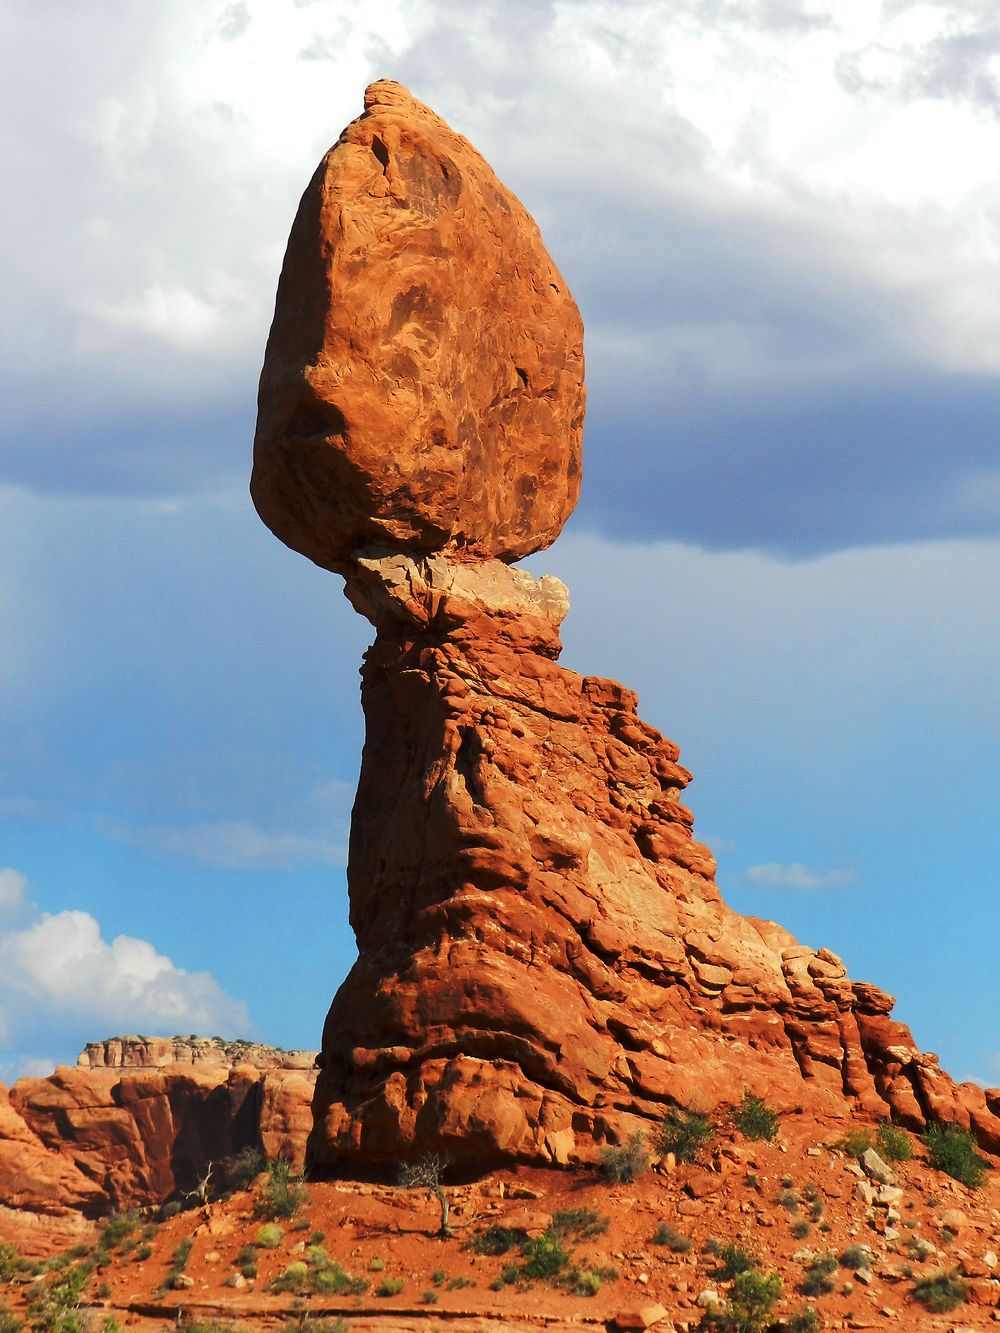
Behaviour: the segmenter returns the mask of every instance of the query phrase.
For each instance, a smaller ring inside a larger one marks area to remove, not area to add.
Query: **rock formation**
[[[919,1127],[930,1117],[972,1125],[984,1146],[1000,1151],[1000,1093],[955,1086],[890,1015],[893,1000],[874,986],[851,981],[836,955],[803,947],[777,925],[738,916],[721,901],[710,851],[695,841],[681,794],[690,779],[675,745],[639,718],[629,689],[560,668],[558,630],[569,604],[563,584],[508,568],[509,560],[551,542],[575,501],[582,397],[577,312],[527,216],[468,145],[397,85],[379,83],[309,185],[291,233],[261,383],[253,494],[263,518],[284,541],[346,576],[348,598],[377,628],[362,671],[366,740],[350,838],[349,892],[360,957],[333,1001],[323,1036],[308,1159],[314,1173],[394,1171],[401,1160],[434,1148],[468,1172],[511,1161],[568,1163],[594,1160],[596,1147],[656,1121],[668,1105],[733,1103],[747,1085],[777,1107],[835,1119],[859,1112]]]
[[[89,1044],[75,1068],[59,1068],[49,1078],[27,1078],[0,1092],[0,1238],[11,1232],[23,1238],[25,1217],[45,1215],[49,1230],[70,1227],[79,1214],[96,1217],[129,1207],[152,1206],[193,1187],[209,1165],[249,1146],[258,1146],[270,1157],[285,1156],[301,1168],[316,1076],[313,1052],[283,1052],[242,1043],[222,1045],[212,1040],[125,1037]]]
[[[284,542],[326,568],[341,569],[365,545],[420,552],[451,550],[459,558],[515,559],[552,543],[575,504],[579,489],[583,401],[582,323],[573,299],[544,248],[533,220],[470,144],[398,85],[384,80],[367,89],[364,112],[325,156],[303,196],[290,236],[261,378],[251,493],[261,518]]]

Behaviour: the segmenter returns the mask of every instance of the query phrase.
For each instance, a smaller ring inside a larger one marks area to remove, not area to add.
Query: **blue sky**
[[[699,830],[718,852],[723,893],[737,909],[772,917],[900,997],[896,1012],[955,1075],[1000,1084],[1000,984],[994,968],[1000,772],[1000,531],[998,201],[1000,34],[987,3],[670,0],[459,3],[316,0],[179,0],[159,6],[14,0],[0,16],[0,150],[11,197],[0,255],[8,317],[0,335],[0,1078],[73,1059],[83,1041],[119,1031],[211,1031],[315,1047],[330,997],[353,958],[342,864],[362,738],[357,672],[369,629],[341,597],[341,581],[280,546],[255,517],[246,494],[257,378],[284,244],[300,191],[375,77],[398,77],[474,142],[534,214],[585,315],[590,399],[582,502],[558,544],[529,563],[566,579],[574,605],[564,631],[567,665],[620,678],[640,691],[642,714],[681,744]]]

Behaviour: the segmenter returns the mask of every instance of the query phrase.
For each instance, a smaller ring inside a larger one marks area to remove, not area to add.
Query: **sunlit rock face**
[[[552,543],[578,499],[584,406],[582,324],[577,308],[526,210],[470,144],[396,83],[382,81],[366,90],[365,109],[322,160],[300,203],[288,243],[261,379],[251,492],[261,518],[281,540],[326,568],[340,569],[356,549],[369,546],[412,552],[446,551],[455,559],[517,559]]]
[[[583,397],[580,317],[531,220],[471,146],[397,85],[379,82],[309,185],[292,229],[263,370],[252,491],[263,520],[288,544],[345,576],[347,597],[377,630],[361,671],[366,738],[351,834],[348,881],[359,959],[333,1000],[323,1035],[307,1160],[313,1172],[395,1173],[401,1161],[434,1149],[464,1172],[516,1161],[559,1164],[593,1161],[600,1146],[652,1125],[670,1104],[722,1107],[748,1087],[781,1111],[801,1110],[828,1124],[860,1112],[918,1127],[935,1117],[972,1125],[984,1146],[1000,1149],[1000,1094],[954,1085],[890,1015],[893,1000],[876,987],[851,981],[837,956],[800,945],[778,926],[737,915],[720,899],[711,852],[695,839],[678,747],[638,717],[636,696],[623,686],[560,667],[559,627],[569,608],[564,585],[510,568],[510,562],[553,541],[577,499]]]

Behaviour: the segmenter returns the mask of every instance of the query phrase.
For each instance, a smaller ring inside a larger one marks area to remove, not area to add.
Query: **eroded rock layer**
[[[315,1076],[313,1053],[279,1051],[249,1044],[133,1037],[88,1044],[76,1068],[59,1068],[50,1077],[21,1079],[8,1090],[0,1084],[0,1236],[24,1234],[25,1218],[46,1217],[45,1236],[57,1228],[70,1235],[80,1216],[96,1217],[127,1208],[153,1206],[194,1188],[209,1166],[246,1147],[259,1147],[270,1159],[282,1155],[301,1168],[308,1129]]]
[[[527,212],[469,143],[396,83],[382,80],[366,90],[364,115],[349,125],[321,163],[303,196],[289,239],[261,376],[251,492],[261,518],[281,540],[326,568],[337,569],[361,546],[427,552],[446,549],[467,556],[515,559],[552,543],[578,498],[584,403],[582,325],[576,305]]]
[[[568,1162],[593,1159],[598,1147],[658,1118],[668,1104],[732,1104],[747,1085],[781,1110],[801,1108],[829,1117],[860,1111],[916,1128],[937,1117],[972,1126],[985,1147],[1000,1151],[1000,1093],[953,1083],[890,1015],[893,999],[874,986],[849,980],[837,956],[800,945],[780,927],[734,914],[719,897],[712,856],[692,835],[692,817],[679,798],[689,779],[675,745],[637,717],[635,694],[615,683],[560,668],[558,626],[568,607],[564,586],[490,561],[474,567],[399,555],[358,561],[347,594],[379,630],[362,670],[366,740],[351,835],[349,889],[360,957],[332,1003],[324,1032],[308,1160],[315,1171],[396,1169],[400,1160],[436,1148],[458,1166],[477,1170],[499,1161]]]

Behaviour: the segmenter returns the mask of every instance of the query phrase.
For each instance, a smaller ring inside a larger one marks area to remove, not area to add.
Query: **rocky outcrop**
[[[675,745],[637,716],[635,694],[612,681],[580,676],[559,666],[558,626],[568,606],[564,586],[492,562],[473,566],[401,556],[359,559],[346,592],[379,630],[362,670],[366,741],[351,834],[349,885],[360,958],[334,1000],[325,1028],[309,1160],[315,1171],[392,1169],[399,1160],[435,1147],[461,1169],[513,1160],[562,1163],[594,1159],[595,1148],[656,1120],[671,1103],[709,1107],[736,1100],[747,1085],[779,1110],[802,1109],[824,1120],[860,1112],[918,1128],[930,1117],[972,1124],[985,1146],[1000,1150],[997,1095],[954,1085],[890,1015],[893,999],[872,985],[851,981],[837,956],[800,945],[782,928],[733,913],[719,897],[710,850],[697,842],[681,795],[690,780]]]
[[[261,377],[251,493],[260,516],[281,540],[323,566],[338,570],[360,546],[427,552],[448,549],[464,556],[514,559],[552,543],[572,509],[579,490],[583,402],[582,324],[573,298],[545,250],[533,220],[471,145],[395,82],[381,81],[367,89],[364,112],[325,156],[303,196],[289,239]]]
[[[226,1045],[204,1039],[115,1038],[87,1046],[76,1068],[59,1068],[49,1078],[27,1078],[0,1092],[0,1202],[16,1214],[64,1218],[76,1214],[94,1217],[131,1207],[151,1207],[194,1188],[209,1166],[247,1147],[260,1147],[268,1157],[287,1156],[300,1170],[311,1119],[310,1108],[316,1075],[312,1053],[271,1051],[259,1046],[248,1048],[249,1060],[225,1058]]]
[[[469,146],[395,84],[378,83],[307,189],[289,240],[261,382],[252,492],[261,516],[285,542],[346,576],[348,597],[378,631],[361,673],[367,736],[352,823],[348,880],[359,959],[333,1001],[324,1032],[307,1160],[315,1172],[395,1172],[401,1159],[435,1148],[468,1173],[502,1162],[573,1163],[657,1119],[673,1102],[712,1108],[751,1087],[776,1107],[834,1119],[858,1112],[916,1127],[935,1117],[972,1125],[984,1146],[1000,1150],[1000,1094],[955,1086],[890,1015],[894,1001],[876,987],[851,980],[836,955],[803,947],[778,926],[738,916],[720,899],[711,852],[696,841],[681,795],[690,779],[675,745],[638,717],[636,695],[620,685],[560,668],[558,628],[569,604],[563,585],[509,569],[508,562],[553,540],[575,501],[583,398],[577,310],[524,212]]]

